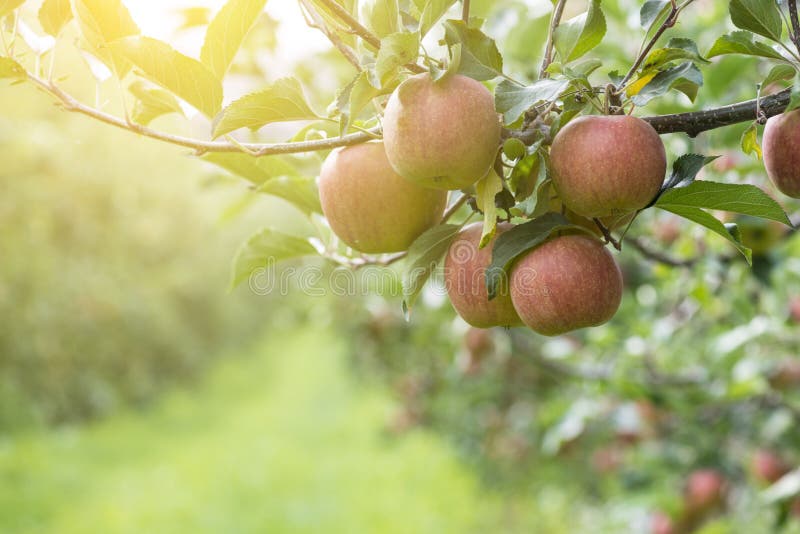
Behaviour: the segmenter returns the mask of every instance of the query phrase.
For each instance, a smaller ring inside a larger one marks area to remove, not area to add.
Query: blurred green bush
[[[0,430],[30,425],[61,423],[109,413],[122,403],[145,403],[166,386],[194,374],[227,345],[246,342],[263,322],[264,301],[243,291],[226,295],[228,263],[247,228],[218,221],[225,207],[240,202],[242,193],[173,148],[163,147],[53,109],[47,100],[29,91],[6,88],[0,108],[0,335]]]

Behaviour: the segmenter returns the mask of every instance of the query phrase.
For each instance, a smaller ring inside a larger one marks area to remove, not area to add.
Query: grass
[[[119,415],[88,427],[13,437],[0,444],[0,531],[7,533],[159,532],[294,533],[306,532],[457,533],[480,532],[511,519],[509,504],[499,497],[485,494],[469,470],[458,462],[445,444],[421,430],[395,441],[380,432],[391,403],[384,393],[354,383],[344,368],[344,343],[324,328],[272,335],[257,347],[251,356],[230,358],[219,364],[201,385],[169,394],[151,410]],[[511,531],[521,519],[518,508],[504,531]],[[542,532],[557,532],[544,526],[547,517],[536,516]]]

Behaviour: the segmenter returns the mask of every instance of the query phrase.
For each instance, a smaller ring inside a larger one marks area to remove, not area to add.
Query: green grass
[[[522,520],[498,495],[487,495],[466,467],[458,463],[446,445],[422,430],[393,440],[380,432],[391,404],[385,393],[354,383],[344,367],[345,343],[323,328],[277,334],[259,345],[251,356],[230,358],[217,366],[203,384],[169,394],[148,412],[122,414],[80,430],[66,430],[15,437],[0,444],[0,531],[7,533],[35,533],[243,532],[409,533],[478,532],[505,522],[504,532]],[[543,532],[556,532],[544,526],[545,517],[537,516]]]

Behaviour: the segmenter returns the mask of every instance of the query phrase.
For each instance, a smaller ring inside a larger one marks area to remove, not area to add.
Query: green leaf
[[[271,229],[264,229],[254,235],[244,243],[237,253],[233,261],[231,274],[230,289],[233,289],[259,269],[273,269],[278,262],[289,259],[317,254],[316,250],[308,240]]]
[[[0,0],[0,19],[4,17],[10,13],[23,4],[25,0]]]
[[[460,225],[444,224],[432,228],[423,233],[409,248],[408,255],[404,261],[402,282],[404,299],[403,308],[406,314],[410,312],[425,284],[441,259],[460,230]]]
[[[132,119],[139,124],[147,125],[154,119],[163,115],[175,112],[183,114],[183,112],[177,99],[170,93],[161,89],[150,87],[140,80],[133,83],[129,88],[130,92],[136,97],[136,103],[132,115]]]
[[[571,82],[567,79],[542,79],[528,86],[523,87],[506,80],[500,81],[495,90],[495,104],[497,111],[503,114],[505,124],[512,124],[526,111],[537,103],[555,101]]]
[[[307,215],[314,213],[322,213],[318,190],[315,179],[303,176],[278,176],[264,182],[257,190],[258,192],[278,197],[289,202],[298,209]]]
[[[88,50],[115,72],[121,80],[130,69],[130,62],[116,53],[116,49],[109,47],[110,43],[128,37],[139,35],[140,31],[124,4],[119,0],[73,0],[73,9],[81,32],[88,46]]]
[[[648,31],[653,24],[661,15],[666,13],[670,5],[670,0],[647,0],[642,6],[640,13],[640,25]]]
[[[384,94],[390,93],[394,88],[399,80],[394,77],[390,83],[384,83],[380,89],[376,88],[370,83],[368,75],[366,71],[361,71],[356,76],[337,96],[335,103],[336,112],[338,112],[340,120],[340,135],[347,133],[351,124],[359,115],[364,108],[366,108],[373,99]]]
[[[223,79],[246,36],[255,24],[264,9],[267,0],[229,0],[211,22],[207,30],[200,57],[202,63],[207,66],[218,79]]]
[[[444,24],[446,45],[451,48],[461,42],[461,52],[458,72],[478,80],[489,80],[501,75],[503,70],[503,60],[495,41],[477,29],[468,27],[462,20],[448,19]]]
[[[754,41],[754,35],[747,31],[736,31],[729,34],[719,37],[707,54],[709,58],[727,54],[740,54],[774,59],[785,60],[785,58],[770,46],[762,42]]]
[[[364,24],[369,29],[380,38],[382,38],[394,33],[401,31],[398,0],[367,0],[360,3],[360,17]]]
[[[605,17],[600,7],[600,0],[590,0],[588,11],[561,24],[557,27],[554,36],[555,46],[562,63],[567,63],[581,57],[599,44],[605,35],[606,31],[606,22]]]
[[[0,79],[10,79],[21,80],[27,78],[27,74],[24,68],[17,62],[10,58],[0,56]]]
[[[682,92],[688,96],[693,102],[698,90],[703,84],[702,72],[691,62],[685,62],[683,64],[670,68],[659,73],[648,82],[631,100],[638,106],[644,106],[653,99],[663,95],[672,89],[676,89]]]
[[[550,212],[521,225],[516,226],[500,235],[494,245],[491,263],[486,271],[486,283],[490,301],[495,297],[502,281],[507,278],[510,266],[517,257],[541,244],[555,232],[560,230],[575,229],[582,230],[582,228],[574,225],[563,215],[559,213]]]
[[[677,159],[673,164],[673,169],[670,177],[666,180],[661,189],[662,193],[669,189],[688,185],[694,181],[696,176],[704,166],[718,158],[718,156],[707,156],[696,154],[685,154]],[[654,205],[655,200],[650,205]]]
[[[699,63],[709,63],[709,61],[702,57],[699,52],[696,43],[690,39],[682,38],[673,38],[668,43],[666,47],[653,50],[647,57],[642,66],[643,71],[660,67],[677,60],[690,60]]]
[[[478,208],[483,212],[484,222],[479,248],[483,248],[494,236],[496,232],[497,216],[497,209],[495,203],[495,196],[503,190],[503,181],[497,174],[494,169],[490,169],[486,176],[476,183],[476,200]]]
[[[732,22],[740,29],[747,30],[771,39],[780,43],[782,31],[782,22],[780,13],[777,4],[774,0],[731,0],[730,7],[730,13]]]
[[[787,64],[778,64],[772,68],[762,83],[762,87],[765,88],[774,83],[779,81],[790,80],[795,76],[797,72],[794,66]]]
[[[454,0],[427,0],[420,19],[419,32],[424,37],[428,32],[456,1]]]
[[[741,241],[735,232],[730,231],[724,224],[708,213],[698,208],[683,205],[665,207],[656,205],[660,208],[699,224],[718,234],[729,241],[744,255],[749,264],[752,264],[752,251],[741,243]]]
[[[112,47],[137,67],[145,77],[176,95],[210,117],[215,116],[221,107],[223,96],[222,84],[211,71],[201,63],[176,51],[166,43],[147,37],[130,37],[114,42]]]
[[[800,108],[800,70],[795,75],[790,93],[790,100],[787,106],[784,110],[784,113]]]
[[[201,158],[247,180],[256,185],[260,185],[274,178],[284,176],[299,176],[299,172],[286,158],[279,156],[273,156],[257,158],[246,153],[208,153]]]
[[[672,211],[685,208],[697,208],[727,211],[776,221],[791,226],[791,222],[780,205],[762,190],[755,186],[747,184],[734,184],[705,181],[695,181],[687,186],[674,188],[664,192],[654,206]]]
[[[38,16],[40,23],[45,32],[53,36],[58,36],[63,28],[73,17],[70,0],[45,0],[42,5],[39,11]]]
[[[378,52],[375,65],[375,71],[381,86],[383,85],[383,81],[387,75],[395,73],[397,69],[403,65],[416,62],[419,53],[420,37],[418,33],[414,32],[398,32],[381,39],[381,47]]]
[[[758,160],[762,160],[762,150],[758,142],[758,136],[757,123],[753,122],[744,132],[741,138],[741,145],[742,151],[746,154],[754,154]]]
[[[241,128],[247,127],[254,130],[275,122],[303,120],[311,120],[320,118],[307,104],[300,82],[293,78],[283,78],[278,80],[271,86],[261,91],[244,96],[230,104],[215,121],[213,136],[215,138]]]

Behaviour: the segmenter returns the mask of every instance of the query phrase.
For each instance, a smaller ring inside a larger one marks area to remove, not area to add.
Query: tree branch
[[[462,21],[466,24],[470,23],[469,22],[470,10],[470,0],[462,0]]]
[[[761,99],[756,99],[713,109],[667,115],[646,117],[642,118],[651,124],[659,134],[685,132],[692,138],[705,131],[757,119],[757,113],[759,109],[768,118],[782,113],[789,103],[791,88],[787,89]]]
[[[344,44],[337,34],[329,29],[319,13],[314,7],[309,0],[299,0],[302,7],[304,8],[311,20],[307,21],[308,25],[321,31],[348,61],[360,71],[362,69],[359,61],[352,50]]]
[[[214,152],[224,152],[228,153],[245,152],[257,157],[272,155],[298,153],[324,150],[363,143],[380,134],[379,128],[334,138],[301,142],[267,144],[237,143],[205,141],[173,135],[151,129],[136,123],[124,120],[81,103],[52,82],[44,80],[28,72],[27,78],[59,101],[66,111],[82,114],[109,125],[164,142],[194,150],[199,154]]]
[[[672,267],[678,267],[685,268],[692,267],[697,262],[697,258],[683,259],[676,259],[652,248],[644,243],[640,238],[630,237],[624,242],[638,251],[646,259]]]
[[[560,23],[566,3],[566,0],[559,0],[554,9],[549,28],[545,52],[539,75],[540,78],[548,78],[549,76],[547,69],[552,61],[554,42],[554,35],[556,29]]]
[[[799,54],[800,52],[800,20],[798,20],[798,13],[797,0],[788,0],[788,7],[791,24],[790,36]]]

